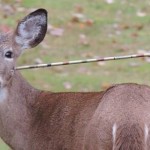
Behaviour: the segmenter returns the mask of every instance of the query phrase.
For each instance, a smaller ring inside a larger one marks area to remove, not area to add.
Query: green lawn
[[[22,0],[17,4],[13,1],[8,0],[3,1],[17,9],[8,17],[4,17],[5,13],[1,11],[0,17],[1,21],[0,25],[4,24],[10,26],[11,28],[15,27],[17,21],[22,17],[33,9],[42,7],[48,10],[49,14],[49,24],[56,28],[60,28],[64,30],[63,36],[56,37],[48,33],[43,43],[35,49],[27,51],[18,61],[18,65],[33,64],[37,58],[41,60],[45,63],[49,62],[64,61],[68,60],[92,58],[99,56],[111,56],[137,53],[142,50],[150,50],[150,33],[149,29],[150,21],[150,4],[148,0],[143,1],[127,0],[122,1],[120,0],[114,0],[115,3],[109,4],[104,0],[79,0],[35,0]],[[113,84],[128,82],[133,82],[145,84],[149,84],[150,64],[142,59],[134,59],[130,60],[125,60],[106,62],[104,64],[100,63],[85,64],[70,66],[66,66],[34,70],[27,70],[21,71],[24,76],[34,87],[47,90],[56,91],[98,91],[104,89]],[[84,19],[92,21],[92,24],[84,23],[83,21],[73,22],[73,14],[76,14],[78,10],[83,10]],[[9,149],[2,144],[0,146],[0,150],[5,150]],[[83,34],[87,45],[82,42]]]

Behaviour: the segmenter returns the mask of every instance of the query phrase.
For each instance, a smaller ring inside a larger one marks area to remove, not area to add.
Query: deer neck
[[[19,149],[24,146],[29,144],[25,144],[25,142],[27,143],[28,136],[27,134],[30,127],[31,116],[30,115],[30,108],[34,102],[35,99],[39,92],[38,90],[34,89],[31,85],[26,82],[19,72],[16,72],[13,79],[12,80],[8,86],[0,90],[1,99],[0,102],[0,135],[5,142],[11,147],[14,149]],[[24,149],[28,149],[27,147]]]

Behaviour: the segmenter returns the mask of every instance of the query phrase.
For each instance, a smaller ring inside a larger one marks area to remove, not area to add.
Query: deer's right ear
[[[39,9],[31,13],[27,16],[21,21],[19,22],[16,30],[14,36],[15,44],[17,44],[22,50],[25,49],[34,47],[40,43],[44,38],[47,30],[47,11],[44,9]]]

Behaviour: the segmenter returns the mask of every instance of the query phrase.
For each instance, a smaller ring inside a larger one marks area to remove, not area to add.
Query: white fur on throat
[[[5,101],[7,98],[8,92],[6,88],[1,88],[0,91],[0,103]]]
[[[0,79],[0,86],[1,84],[0,89],[0,103],[6,100],[8,93],[6,88],[3,88],[3,80],[1,76]]]

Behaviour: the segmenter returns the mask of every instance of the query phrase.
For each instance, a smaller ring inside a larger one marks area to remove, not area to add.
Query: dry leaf
[[[150,58],[149,57],[145,57],[145,61],[149,63],[150,63]]]
[[[50,35],[58,37],[63,36],[64,32],[64,29],[62,28],[56,28],[54,27],[50,29],[49,30]]]
[[[106,3],[110,4],[114,3],[114,0],[105,0],[106,2]]]
[[[106,62],[102,61],[100,61],[96,63],[100,66],[102,66],[106,65]]]
[[[80,44],[85,45],[89,45],[89,42],[86,35],[84,34],[80,34],[79,36],[79,40]]]
[[[94,21],[91,19],[87,19],[85,22],[86,25],[90,27],[91,26],[93,25]]]
[[[72,84],[69,82],[64,82],[63,84],[65,89],[69,89],[68,90],[72,88]]]
[[[34,58],[34,63],[37,64],[42,64],[43,62],[40,58],[36,58],[35,60]]]
[[[12,30],[9,26],[2,24],[4,25],[0,25],[0,31],[6,33]]]
[[[86,20],[84,14],[80,13],[74,13],[72,16],[72,17],[71,21],[75,23],[82,22],[84,22]]]
[[[75,11],[78,13],[83,13],[83,9],[84,10],[82,6],[79,4],[78,3],[75,7]]]
[[[23,7],[17,7],[17,11],[20,12],[25,12],[27,10]]]
[[[104,90],[105,90],[112,86],[110,83],[103,83],[101,86],[103,91]]]
[[[146,13],[141,11],[137,11],[136,15],[139,17],[145,17],[147,14]]]

